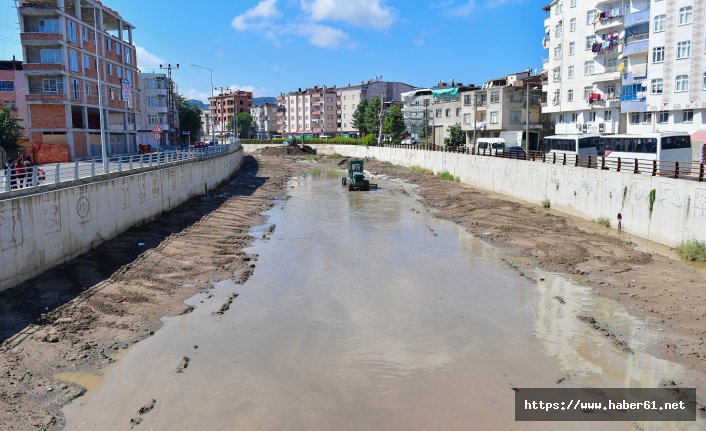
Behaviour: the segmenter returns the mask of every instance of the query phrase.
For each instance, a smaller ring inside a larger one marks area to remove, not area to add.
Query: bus
[[[620,159],[659,160],[658,167],[659,171],[668,171],[673,170],[677,161],[684,166],[679,168],[684,172],[690,171],[690,164],[692,157],[691,136],[686,132],[657,132],[632,135],[613,135],[600,137],[600,145],[606,158],[614,160]]]
[[[542,142],[542,150],[547,153],[552,153],[583,156],[597,156],[600,134],[580,134],[578,135],[557,135],[545,137]]]

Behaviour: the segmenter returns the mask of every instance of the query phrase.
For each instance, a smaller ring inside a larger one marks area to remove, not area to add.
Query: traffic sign
[[[153,136],[154,140],[159,141],[161,138],[161,133],[153,133]]]
[[[182,131],[181,134],[184,135],[190,135],[190,131]]]
[[[152,130],[155,134],[159,133],[160,135],[162,132],[162,130],[159,124],[155,124]]]

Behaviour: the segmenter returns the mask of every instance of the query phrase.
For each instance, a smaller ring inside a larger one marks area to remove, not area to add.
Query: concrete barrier
[[[610,220],[612,228],[617,228],[617,215],[621,213],[623,230],[639,237],[672,247],[686,240],[706,240],[706,183],[639,174],[582,168],[548,163],[461,154],[382,147],[323,145],[315,145],[319,154],[338,153],[349,157],[372,158],[408,167],[419,166],[440,173],[446,171],[459,178],[461,182],[480,188],[536,204],[549,200],[552,209],[590,220],[604,217]],[[256,146],[246,147],[246,151],[254,151]]]
[[[244,150],[240,148],[207,159],[181,162],[170,166],[128,174],[112,174],[105,179],[4,200],[0,200],[0,291],[12,287],[54,266],[79,255],[134,226],[150,221],[163,212],[170,210],[216,186],[234,174],[242,166]]]

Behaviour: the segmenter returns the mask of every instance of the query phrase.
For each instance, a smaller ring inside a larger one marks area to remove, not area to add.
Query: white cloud
[[[478,6],[476,0],[468,0],[464,2],[458,3],[448,0],[433,4],[432,3],[432,7],[436,8],[441,10],[441,14],[445,16],[452,17],[467,17],[477,10]]]
[[[143,72],[152,70],[158,68],[160,64],[165,64],[166,62],[160,57],[147,51],[144,47],[136,45],[135,48],[137,58],[137,62],[139,69]]]
[[[318,22],[328,20],[346,23],[352,25],[362,27],[380,29],[386,29],[395,22],[397,14],[395,10],[385,5],[383,0],[301,0],[301,8],[310,15],[311,20]]]
[[[249,91],[253,93],[253,97],[257,97],[268,96],[276,93],[274,90],[267,88],[262,88],[251,85],[243,85],[235,83],[236,84],[229,85],[228,88],[233,91],[238,90],[245,91]]]
[[[183,93],[183,95],[188,99],[194,99],[202,101],[205,103],[208,103],[208,99],[211,95],[210,93],[206,93],[192,88]]]
[[[306,24],[295,27],[293,31],[307,38],[310,43],[315,46],[325,48],[331,48],[335,49],[342,48],[351,48],[355,47],[355,42],[350,38],[348,34],[341,30],[320,24]]]
[[[231,24],[233,28],[240,31],[244,31],[250,28],[262,25],[263,21],[271,20],[283,16],[277,7],[277,0],[261,0],[258,4],[244,12],[244,13],[235,17]]]

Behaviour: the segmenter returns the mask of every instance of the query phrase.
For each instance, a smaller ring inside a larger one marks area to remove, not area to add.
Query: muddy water
[[[598,386],[655,385],[664,380],[678,380],[683,372],[678,366],[653,358],[640,350],[656,336],[613,303],[601,302],[587,291],[553,274],[545,274],[537,285],[508,268],[496,251],[453,225],[433,218],[414,200],[412,187],[380,179],[381,190],[352,193],[340,187],[340,172],[321,170],[292,181],[291,198],[269,211],[269,222],[257,231],[258,238],[274,223],[274,233],[251,248],[259,257],[254,275],[243,286],[221,281],[212,291],[188,300],[196,309],[188,315],[165,319],[165,325],[152,337],[136,345],[101,377],[99,385],[64,409],[68,429],[131,429],[131,419],[141,422],[134,429],[207,430],[398,430],[523,429],[534,430],[597,429],[594,423],[514,423],[514,387],[542,387],[569,386]],[[637,354],[628,355],[576,317],[582,313],[611,319]],[[601,423],[599,429],[637,429],[631,423]],[[224,314],[215,314],[234,292],[239,295]],[[153,410],[139,415],[138,410],[155,399]],[[643,425],[647,429],[682,429],[672,427]]]

